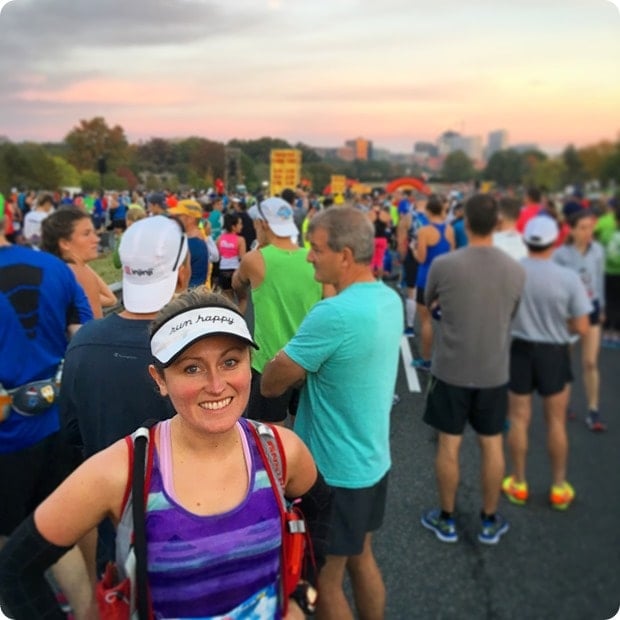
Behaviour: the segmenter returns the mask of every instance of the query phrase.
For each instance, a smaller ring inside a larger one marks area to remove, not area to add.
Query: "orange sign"
[[[279,149],[275,150],[271,150],[270,159],[270,192],[272,196],[280,193],[286,188],[294,189],[299,185],[301,178],[301,171],[302,155],[300,150],[294,149]]]
[[[351,190],[354,194],[361,195],[366,194],[370,194],[372,190],[372,188],[368,185],[360,183],[356,183],[351,186]]]

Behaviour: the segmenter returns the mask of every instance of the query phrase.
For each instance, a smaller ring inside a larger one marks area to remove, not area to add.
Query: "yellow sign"
[[[352,185],[351,190],[354,194],[361,195],[366,194],[370,194],[372,190],[370,186],[365,184],[359,183],[355,183],[357,184]]]
[[[300,150],[294,149],[280,149],[276,150],[271,150],[270,159],[270,195],[280,194],[286,188],[294,189],[299,185],[301,178],[301,173],[302,155]]]
[[[331,175],[331,194],[334,196],[338,194],[344,195],[346,191],[346,176],[342,175]]]
[[[480,192],[483,193],[489,193],[492,191],[493,187],[493,182],[491,181],[483,181],[480,187]]]

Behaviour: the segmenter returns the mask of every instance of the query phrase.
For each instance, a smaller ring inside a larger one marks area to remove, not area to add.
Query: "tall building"
[[[414,153],[416,156],[420,156],[437,157],[439,153],[437,145],[431,142],[416,142],[414,145]]]
[[[438,139],[437,144],[439,155],[444,156],[457,151],[463,151],[472,161],[481,161],[483,157],[483,149],[482,138],[479,136],[464,136],[456,132],[450,130],[443,133]]]
[[[354,155],[354,159],[365,161],[372,159],[372,142],[361,137],[351,140],[345,141],[345,147],[352,149]]]
[[[494,153],[508,148],[508,131],[501,129],[499,130],[491,131],[488,135],[488,142],[486,152],[486,156],[488,160]]]
[[[440,156],[444,156],[450,153],[460,149],[461,134],[451,130],[447,130],[437,139],[437,145]]]
[[[482,137],[478,136],[465,136],[460,139],[457,150],[463,151],[472,161],[477,162],[482,161],[483,157],[483,144]]]

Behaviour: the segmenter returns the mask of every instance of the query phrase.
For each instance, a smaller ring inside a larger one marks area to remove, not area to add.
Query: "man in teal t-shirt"
[[[374,249],[374,229],[364,213],[350,208],[331,208],[317,215],[310,221],[308,234],[312,247],[307,259],[314,265],[316,281],[335,286],[337,295],[319,302],[311,309],[293,338],[264,368],[261,389],[264,396],[276,396],[292,386],[304,381],[294,429],[309,447],[319,469],[334,491],[327,561],[319,576],[320,597],[318,611],[329,609],[335,617],[352,617],[341,587],[345,570],[353,572],[354,597],[360,616],[381,615],[385,604],[385,588],[371,548],[371,533],[381,527],[385,505],[388,473],[391,465],[389,437],[390,413],[396,378],[403,321],[402,302],[397,294],[373,276],[370,265]]]

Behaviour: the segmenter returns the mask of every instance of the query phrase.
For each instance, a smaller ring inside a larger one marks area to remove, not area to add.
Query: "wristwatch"
[[[296,588],[290,596],[299,606],[306,616],[316,613],[316,606],[318,598],[318,593],[315,587],[308,582],[303,580],[298,583]]]

